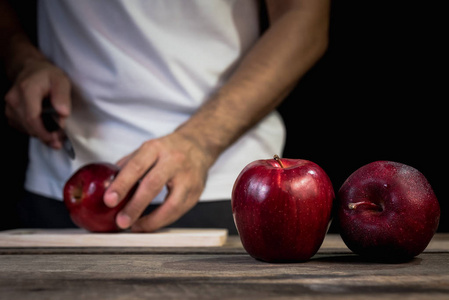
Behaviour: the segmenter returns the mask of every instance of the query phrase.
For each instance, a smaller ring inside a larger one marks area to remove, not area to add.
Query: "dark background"
[[[350,174],[361,166],[376,160],[390,160],[407,164],[419,170],[427,177],[439,200],[441,208],[440,232],[449,232],[447,182],[448,178],[447,144],[448,128],[446,114],[447,90],[442,88],[447,81],[447,49],[443,42],[447,37],[447,17],[442,15],[443,7],[439,1],[390,1],[386,2],[364,1],[340,1],[333,1],[332,9],[329,47],[327,53],[311,71],[304,77],[291,94],[279,108],[287,126],[287,142],[283,157],[308,159],[317,163],[328,173],[336,191]],[[0,229],[15,228],[17,224],[14,207],[22,192],[22,186],[27,159],[27,138],[8,127],[3,114],[0,115],[3,161],[2,193],[0,211]],[[35,15],[31,9],[23,16],[29,29],[33,33]],[[0,89],[2,97],[9,85],[5,76],[0,74]],[[338,228],[333,224],[330,231],[337,232]]]

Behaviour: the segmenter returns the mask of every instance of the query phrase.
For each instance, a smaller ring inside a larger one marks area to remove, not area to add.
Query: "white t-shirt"
[[[62,150],[52,150],[33,137],[30,141],[29,162],[25,187],[29,191],[61,200],[64,183],[76,169],[87,163],[98,161],[114,162],[137,149],[144,141],[163,136],[173,131],[184,122],[225,82],[241,59],[259,37],[258,5],[256,0],[127,0],[75,0],[40,0],[38,8],[38,34],[40,48],[47,57],[66,72],[73,84],[72,102],[72,115],[68,118],[66,131],[75,149],[76,159],[72,161]],[[210,170],[206,186],[200,201],[230,199],[233,184],[238,174],[249,162],[282,153],[286,133],[278,112],[273,112],[224,152]],[[152,203],[160,203],[167,191],[163,191]]]

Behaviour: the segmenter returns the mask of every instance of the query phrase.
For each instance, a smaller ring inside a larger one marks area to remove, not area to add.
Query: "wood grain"
[[[271,264],[255,260],[244,251],[237,236],[230,236],[222,247],[134,248],[6,248],[0,249],[0,299],[155,299],[350,299],[412,299],[449,299],[449,234],[437,234],[428,249],[411,261],[399,264],[370,262],[364,260],[347,249],[338,235],[328,235],[318,253],[309,261],[302,263]]]

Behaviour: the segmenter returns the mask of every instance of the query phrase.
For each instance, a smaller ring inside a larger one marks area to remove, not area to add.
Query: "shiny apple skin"
[[[232,191],[232,208],[234,220],[242,243],[246,251],[256,259],[268,262],[285,262],[306,261],[316,254],[322,243],[327,232],[331,219],[332,204],[334,199],[334,192],[331,181],[323,169],[311,161],[295,159],[281,159],[284,169],[276,159],[254,161],[246,166],[237,178]]]
[[[78,226],[92,232],[117,232],[121,230],[116,224],[116,215],[126,204],[130,197],[131,192],[120,204],[113,208],[111,208],[105,205],[103,199],[104,192],[119,172],[119,167],[114,164],[99,162],[85,165],[76,171],[67,181],[64,187],[63,193],[64,197],[64,202],[69,211],[72,221]]]
[[[420,254],[427,246],[437,230],[440,216],[440,209],[438,201],[431,186],[423,174],[411,166],[400,163],[388,161],[376,161],[360,168],[350,175],[338,191],[337,199],[337,209],[340,234],[347,246],[355,253],[368,258],[390,261],[407,261]]]

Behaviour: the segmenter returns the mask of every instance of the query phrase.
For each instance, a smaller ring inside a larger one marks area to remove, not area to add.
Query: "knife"
[[[47,131],[51,132],[60,131],[62,132],[62,136],[63,148],[68,155],[72,160],[75,158],[75,152],[72,144],[64,130],[60,127],[59,123],[59,115],[52,105],[49,97],[43,99],[42,108],[42,112],[41,117],[43,124]]]

